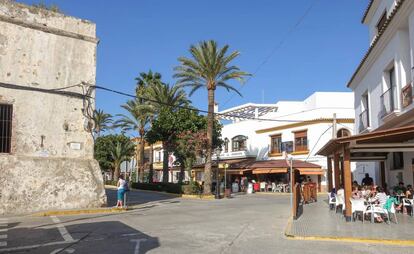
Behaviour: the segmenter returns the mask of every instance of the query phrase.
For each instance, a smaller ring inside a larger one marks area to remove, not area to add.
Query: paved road
[[[141,208],[120,214],[34,218],[28,217],[0,218],[0,253],[128,253],[132,254],[145,253],[289,253],[412,253],[412,247],[402,247],[347,243],[287,240],[283,234],[289,214],[289,196],[262,195],[240,196],[232,199],[207,201],[203,200],[187,200],[165,196],[161,198],[159,194],[145,193],[137,193],[135,197],[137,202],[142,197]],[[151,202],[152,196],[155,201]]]

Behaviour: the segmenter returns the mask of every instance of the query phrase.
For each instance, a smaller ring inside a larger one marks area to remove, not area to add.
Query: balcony
[[[364,110],[359,116],[359,124],[358,129],[359,127],[359,132],[362,132],[368,129],[369,125],[369,121],[368,110]]]
[[[380,117],[383,118],[384,118],[393,113],[394,113],[395,109],[396,109],[395,104],[395,91],[396,91],[395,87],[391,87],[380,96],[381,109],[380,113]]]

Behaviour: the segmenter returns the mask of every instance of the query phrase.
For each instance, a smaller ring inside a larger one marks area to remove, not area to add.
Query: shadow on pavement
[[[168,194],[167,194],[152,192],[147,192],[138,190],[135,190],[127,192],[127,206],[138,205],[156,201],[164,201],[173,199],[176,198],[172,196]],[[109,207],[114,206],[116,205],[117,201],[117,190],[113,189],[106,189],[106,193]],[[174,201],[175,203],[180,201]]]
[[[0,248],[0,253],[59,253],[145,253],[160,246],[158,238],[150,236],[118,221],[104,221],[106,222],[86,223],[74,224],[59,228],[60,224],[55,225],[55,227],[39,228],[12,228],[8,230],[7,246]]]

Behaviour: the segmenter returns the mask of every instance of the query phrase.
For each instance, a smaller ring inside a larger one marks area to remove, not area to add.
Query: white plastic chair
[[[352,213],[352,217],[354,220],[355,222],[355,213],[357,212],[361,212],[363,216],[365,215],[363,215],[366,210],[366,206],[364,204],[364,200],[362,199],[356,199],[350,198],[351,203],[352,205],[351,209]]]
[[[338,207],[341,206],[342,208],[342,213],[345,209],[345,206],[344,197],[342,196],[335,195],[336,199],[335,197],[335,212],[339,211],[338,210]]]
[[[373,205],[369,205],[363,213],[363,222],[364,224],[365,215],[370,214],[374,213],[374,217],[376,213],[380,215],[383,214],[387,218],[387,222],[389,222],[389,215],[388,211],[383,208],[382,205],[378,205],[374,204]]]
[[[403,207],[410,207],[411,209],[411,216],[414,216],[414,199],[403,198],[402,203],[403,201]]]
[[[332,210],[333,210],[333,207],[336,206],[336,194],[334,194],[332,198],[331,194],[333,193],[328,193],[328,199],[329,209]]]
[[[398,219],[397,221],[396,213],[395,204],[392,204],[391,208],[389,212],[389,214],[393,214],[394,216],[395,223],[398,224]],[[390,216],[387,217],[390,218]]]

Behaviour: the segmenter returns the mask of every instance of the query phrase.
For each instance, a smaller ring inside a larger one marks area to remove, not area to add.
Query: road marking
[[[60,249],[57,249],[51,252],[50,254],[57,254],[62,252],[62,251],[67,253],[70,254],[75,252],[75,250],[71,248],[66,249],[62,248],[58,248]]]
[[[7,235],[0,235],[0,239],[7,239]]]
[[[3,228],[5,229],[0,229],[0,232],[7,232],[8,230],[8,228]]]
[[[139,254],[140,247],[140,243],[147,240],[148,239],[133,239],[129,241],[134,242],[136,242],[135,251],[134,249],[134,254]]]
[[[14,247],[2,249],[0,249],[0,253],[8,253],[8,252],[24,250],[37,248],[49,246],[65,244],[76,243],[80,240],[74,240],[72,241],[65,241],[53,242],[42,244],[32,245],[28,246]]]
[[[7,242],[5,241],[0,241],[0,247],[6,247],[7,246]]]
[[[67,230],[66,228],[56,216],[49,216],[52,218],[53,222],[57,224],[57,227],[61,235],[65,241],[74,241],[74,240]]]
[[[123,234],[120,236],[124,237],[131,236],[135,236],[139,234],[137,233],[132,233],[128,234]]]

